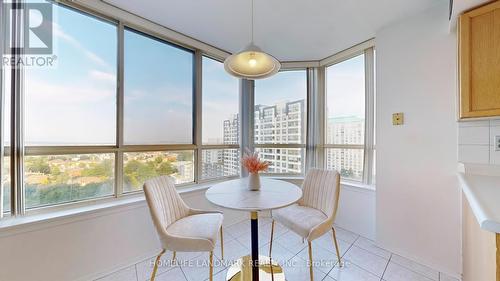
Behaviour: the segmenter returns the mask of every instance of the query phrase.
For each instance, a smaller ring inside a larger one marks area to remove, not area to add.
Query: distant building
[[[303,99],[289,102],[278,103],[270,106],[266,105],[256,105],[254,112],[254,135],[256,144],[298,144],[305,143],[306,116],[305,111],[305,102]],[[269,173],[302,173],[302,164],[305,158],[304,150],[300,148],[263,148],[258,150],[261,157],[270,162]]]
[[[364,131],[365,123],[363,118],[352,116],[343,117],[329,118],[327,128],[327,144],[355,144],[364,145]],[[364,149],[343,149],[331,148],[326,150],[326,167],[329,169],[337,169],[343,177],[350,178],[358,180],[362,179],[363,174],[364,156]]]
[[[240,170],[239,153],[238,149],[207,149],[202,151],[202,178],[205,179],[215,178],[227,176],[238,175]],[[238,114],[232,114],[230,118],[223,121],[223,144],[239,144],[239,119]]]

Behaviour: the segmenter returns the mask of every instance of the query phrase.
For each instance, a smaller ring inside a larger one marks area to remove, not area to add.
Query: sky
[[[33,68],[27,69],[25,83],[25,145],[112,145],[116,143],[117,30],[114,24],[54,4],[54,52],[57,56],[56,67]],[[192,143],[193,65],[194,53],[126,29],[124,36],[125,47],[124,70],[124,144],[177,144]],[[221,62],[203,57],[202,109],[203,115],[202,139],[205,144],[216,144],[221,141],[223,130],[222,122],[238,112],[239,92],[238,80],[225,72]],[[364,72],[363,56],[327,68],[327,92],[328,116],[333,117],[353,115],[364,116]],[[255,82],[255,104],[271,105],[281,102],[305,99],[307,91],[306,71],[282,71],[275,76]]]
[[[365,91],[364,54],[340,63],[327,67],[326,74],[327,83],[326,88],[327,96],[326,100],[327,104],[327,116],[330,118],[334,117],[353,116],[364,118],[365,114]]]

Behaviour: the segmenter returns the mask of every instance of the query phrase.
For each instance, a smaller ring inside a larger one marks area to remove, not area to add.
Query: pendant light
[[[280,62],[272,56],[264,52],[257,46],[253,43],[254,35],[254,1],[252,0],[251,19],[251,42],[241,51],[226,58],[224,62],[224,69],[230,74],[239,78],[252,79],[260,79],[269,77],[275,74],[280,70],[281,66]]]

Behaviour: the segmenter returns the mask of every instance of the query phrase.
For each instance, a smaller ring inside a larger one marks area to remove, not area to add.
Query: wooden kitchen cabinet
[[[500,116],[500,1],[496,1],[465,13],[459,17],[458,35],[459,47],[459,74],[460,106],[460,119],[466,118]]]

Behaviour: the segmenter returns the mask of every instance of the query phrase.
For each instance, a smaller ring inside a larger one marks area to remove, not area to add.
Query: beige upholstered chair
[[[162,250],[156,258],[155,263],[151,277],[154,281],[160,257],[168,250],[173,251],[173,259],[175,260],[176,251],[191,252],[195,252],[206,251],[210,252],[209,271],[210,281],[213,281],[213,252],[219,230],[221,237],[221,253],[223,259],[223,233],[222,228],[223,216],[221,212],[215,211],[205,211],[189,208],[182,199],[175,188],[173,180],[167,176],[162,176],[147,181],[144,185],[144,190],[147,203],[162,246]]]
[[[335,246],[339,265],[341,265],[341,258],[335,231],[333,225],[337,211],[340,191],[340,177],[338,171],[332,171],[315,169],[311,169],[307,174],[303,184],[303,196],[298,203],[281,209],[274,210],[272,213],[271,242],[270,243],[269,256],[271,256],[274,227],[275,221],[277,221],[294,232],[299,235],[308,242],[309,254],[309,260],[310,280],[313,281],[312,254],[312,248],[311,243],[314,239],[318,238],[326,233],[331,229],[333,233],[333,239]]]

